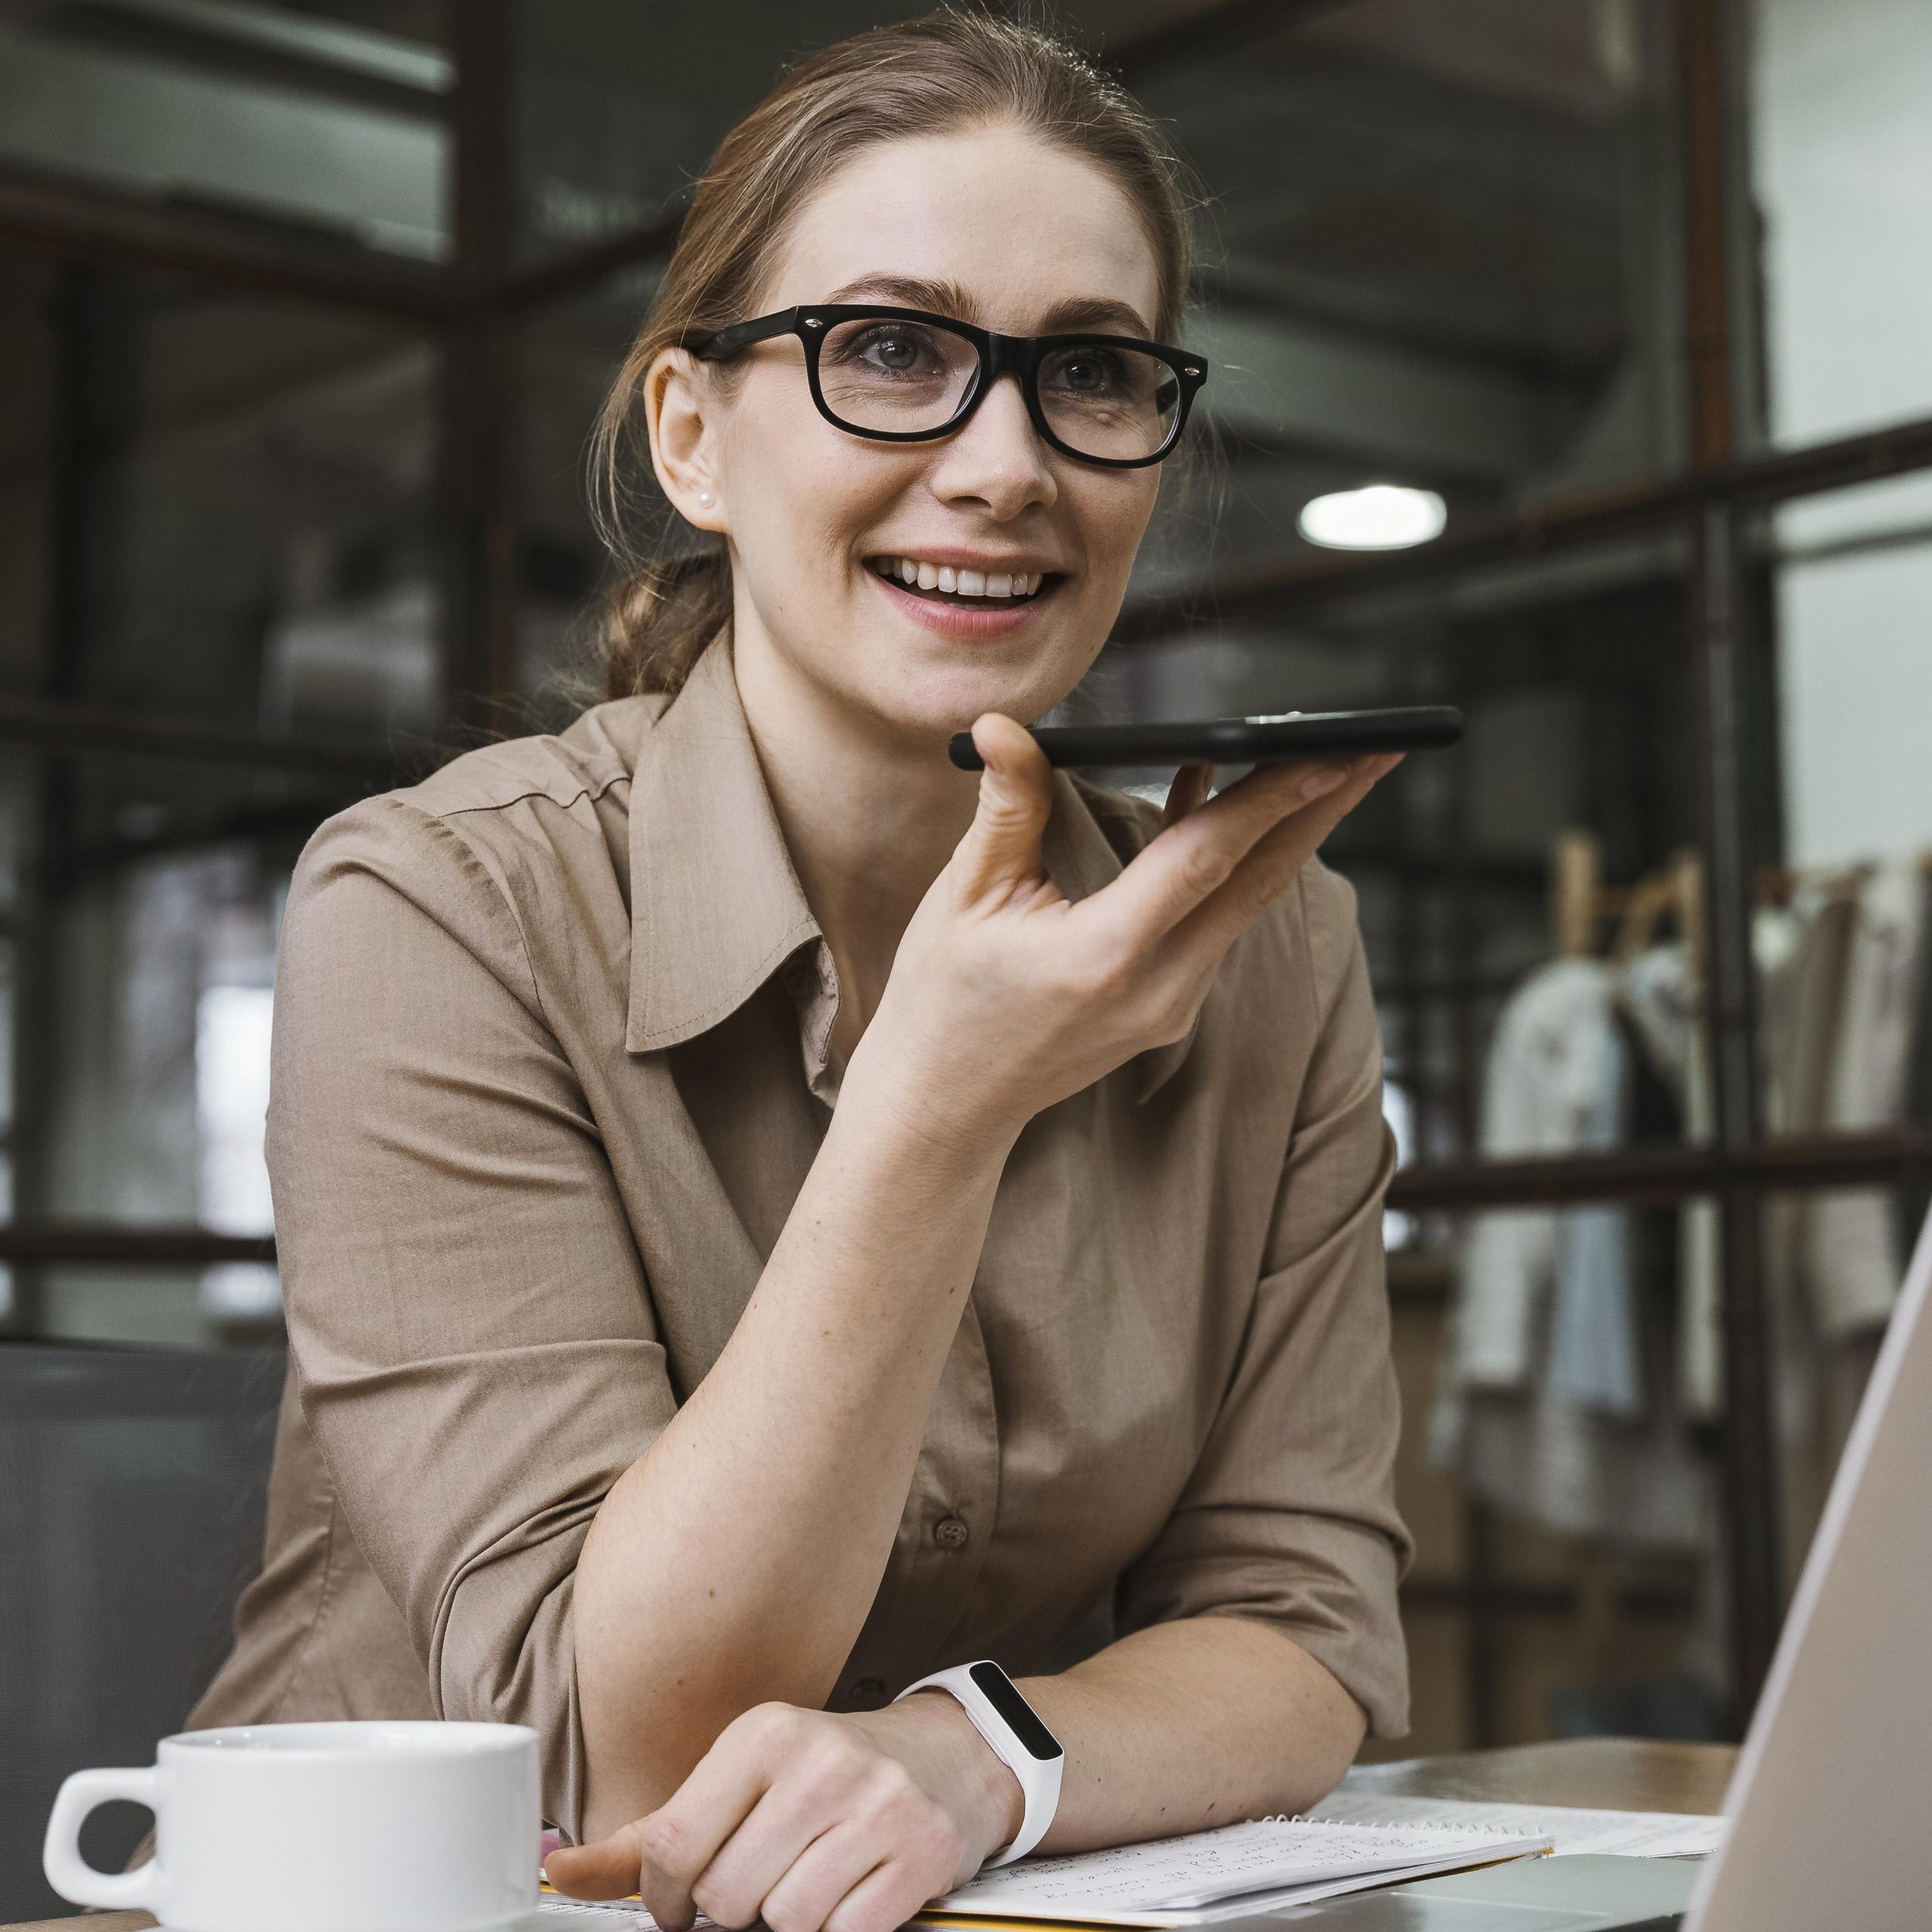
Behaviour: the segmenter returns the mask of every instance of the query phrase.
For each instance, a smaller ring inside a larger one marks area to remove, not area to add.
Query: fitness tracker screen
[[[1031,1757],[1042,1761],[1058,1758],[1063,1755],[1062,1748],[999,1666],[988,1661],[980,1661],[970,1666],[971,1678]]]

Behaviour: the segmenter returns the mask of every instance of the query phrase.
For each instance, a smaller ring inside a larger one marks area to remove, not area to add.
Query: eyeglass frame
[[[1177,444],[1210,368],[1205,358],[1184,349],[1129,337],[1083,331],[1023,337],[999,334],[932,312],[885,304],[799,305],[738,323],[684,344],[703,361],[723,361],[760,342],[792,334],[803,344],[810,393],[820,415],[840,430],[871,440],[903,444],[940,439],[962,428],[1003,374],[1015,375],[1033,428],[1049,447],[1077,461],[1115,469],[1142,468],[1164,460]],[[838,323],[869,319],[918,322],[940,328],[971,343],[978,354],[978,370],[950,419],[933,429],[908,432],[860,429],[837,416],[825,400],[820,377],[820,353],[829,329]],[[1039,398],[1037,378],[1040,362],[1052,349],[1084,345],[1131,349],[1159,359],[1173,371],[1180,389],[1174,423],[1160,448],[1149,455],[1131,457],[1100,457],[1072,448],[1052,429]]]

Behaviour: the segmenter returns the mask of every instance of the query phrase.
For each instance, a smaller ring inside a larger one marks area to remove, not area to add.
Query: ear
[[[688,522],[700,529],[722,534],[728,528],[715,470],[719,398],[703,365],[685,349],[664,350],[648,371],[642,392],[654,471],[670,503]]]

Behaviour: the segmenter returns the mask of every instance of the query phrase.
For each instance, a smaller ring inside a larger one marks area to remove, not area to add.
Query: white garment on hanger
[[[1878,866],[1863,884],[1845,964],[1844,988],[1824,1098],[1824,1131],[1855,1132],[1894,1124],[1904,1115],[1908,1057],[1916,1011],[1923,941],[1924,883],[1918,862],[1908,860]],[[1831,1342],[1883,1326],[1890,1313],[1904,1272],[1890,1195],[1884,1188],[1817,1195],[1802,1217],[1800,1260],[1803,1282],[1821,1337]]]
[[[1687,947],[1679,943],[1652,948],[1629,963],[1620,975],[1619,995],[1656,1071],[1678,1098],[1683,1140],[1690,1145],[1708,1143],[1714,1125],[1708,1059],[1698,1009],[1699,996]],[[1678,1217],[1678,1377],[1680,1401],[1687,1417],[1708,1420],[1721,1411],[1721,1230],[1715,1203],[1701,1198],[1685,1202]]]
[[[1432,1423],[1430,1454],[1438,1465],[1460,1466],[1473,1494],[1559,1531],[1625,1546],[1698,1552],[1710,1546],[1712,1515],[1709,1473],[1687,1438],[1669,1386],[1645,1391],[1627,1209],[1610,1205],[1563,1210],[1513,1210],[1478,1217],[1461,1259],[1456,1306]],[[1623,1135],[1629,1106],[1628,1055],[1612,1004],[1614,970],[1600,960],[1568,958],[1539,969],[1512,995],[1497,1023],[1486,1073],[1481,1146],[1491,1157],[1558,1153],[1616,1146]]]
[[[1688,947],[1679,942],[1652,947],[1627,964],[1619,975],[1618,997],[1655,1071],[1678,1101],[1683,1138],[1687,1145],[1708,1145],[1715,1128],[1708,1051],[1700,1012],[1700,994]],[[1684,1203],[1678,1219],[1678,1400],[1687,1418],[1706,1422],[1721,1414],[1723,1407],[1721,1224],[1715,1202],[1698,1198]],[[1752,942],[1769,1036],[1779,1038],[1784,999],[1801,940],[1801,922],[1782,908],[1760,908],[1753,920]],[[1777,1118],[1775,1081],[1767,1080],[1767,1118]]]
[[[1642,1401],[1629,1293],[1626,1213],[1620,1208],[1506,1210],[1477,1217],[1463,1259],[1451,1373],[1461,1386],[1521,1389],[1533,1376],[1540,1323],[1549,1306],[1550,1368],[1561,1398],[1617,1414],[1635,1414]],[[1611,1011],[1611,969],[1594,958],[1561,958],[1537,970],[1511,997],[1497,1023],[1486,1072],[1481,1152],[1498,1159],[1607,1148],[1619,1140],[1627,1088],[1626,1054]]]

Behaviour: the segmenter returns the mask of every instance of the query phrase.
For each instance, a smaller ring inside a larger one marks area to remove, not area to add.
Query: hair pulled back
[[[696,190],[661,285],[601,410],[591,445],[593,491],[601,533],[624,577],[604,606],[601,682],[607,697],[677,690],[731,611],[731,569],[724,546],[679,527],[681,543],[642,528],[649,456],[640,398],[645,376],[660,353],[746,318],[795,211],[859,150],[894,140],[1008,122],[1094,163],[1111,177],[1137,212],[1151,244],[1157,270],[1156,333],[1165,341],[1177,337],[1191,266],[1188,211],[1178,167],[1148,116],[1120,85],[1052,33],[992,14],[948,10],[853,36],[804,58],[728,134]]]

